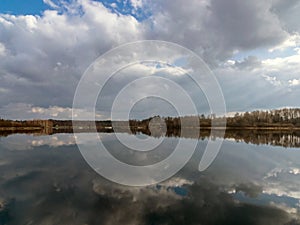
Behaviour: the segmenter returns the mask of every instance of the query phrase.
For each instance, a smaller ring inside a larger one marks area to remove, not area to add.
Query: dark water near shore
[[[284,146],[281,141],[272,142],[270,133],[267,140],[261,136],[254,142],[245,143],[242,138],[228,136],[224,141],[220,152],[215,160],[209,168],[203,172],[198,172],[198,166],[208,139],[199,139],[196,151],[191,159],[183,169],[171,178],[161,183],[145,187],[131,187],[115,184],[99,176],[85,161],[76,145],[73,134],[56,134],[49,136],[37,136],[21,134],[16,134],[5,137],[0,137],[0,224],[75,224],[211,224],[300,224],[300,149],[297,141],[299,137],[291,136],[284,138]],[[152,163],[161,160],[171,154],[173,147],[179,141],[179,137],[168,137],[158,149],[158,156],[155,152],[139,153],[128,151],[118,142],[113,134],[100,133],[100,137],[103,143],[110,149],[112,155],[124,162],[141,165]],[[85,140],[89,142],[89,134],[75,134],[85,136]],[[121,134],[126,138],[130,138],[129,134]],[[146,138],[143,134],[139,138]]]

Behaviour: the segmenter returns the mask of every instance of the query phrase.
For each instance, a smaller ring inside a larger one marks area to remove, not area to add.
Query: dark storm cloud
[[[219,37],[222,44],[222,48],[226,51],[250,49],[257,48],[263,46],[271,46],[280,43],[287,35],[280,25],[280,22],[276,15],[271,12],[271,1],[258,1],[260,0],[252,1],[228,0],[223,1],[221,0],[212,0],[211,7],[212,14],[211,18],[212,22],[212,28],[215,28],[217,37]]]
[[[289,34],[281,27],[281,23],[276,15],[271,11],[272,5],[272,1],[261,1],[257,0],[253,1],[226,0],[198,1],[190,1],[183,5],[181,0],[171,1],[167,1],[159,1],[155,9],[159,11],[154,13],[152,24],[153,24],[152,36],[156,38],[158,37],[177,42],[192,49],[205,57],[210,57],[205,60],[225,59],[231,56],[233,52],[261,47],[268,47],[281,43]]]
[[[300,1],[298,0],[292,0],[288,1],[282,0],[276,0],[272,8],[272,11],[277,14],[283,24],[284,27],[290,32],[300,32],[300,26],[298,21],[299,19]]]

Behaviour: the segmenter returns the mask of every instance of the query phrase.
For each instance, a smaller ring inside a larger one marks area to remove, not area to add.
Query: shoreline
[[[269,126],[270,127],[263,126],[265,127],[259,127],[255,126],[251,127],[247,126],[247,127],[234,127],[230,126],[222,127],[215,126],[217,127],[209,127],[205,126],[195,127],[179,127],[181,126],[174,128],[171,129],[182,129],[180,128],[189,129],[197,129],[197,128],[205,130],[272,130],[278,130],[278,131],[282,130],[289,131],[289,130],[294,131],[300,130],[300,127],[280,126],[275,127]],[[1,127],[0,125],[0,131],[32,131],[30,130],[35,131],[43,130],[45,128],[43,127],[17,127],[11,126],[13,127]],[[52,129],[57,130],[73,129],[73,126],[67,126],[63,127],[52,127]],[[136,128],[137,130],[141,129],[145,129],[147,127],[139,127],[131,126],[132,128]],[[86,126],[88,127],[81,127],[81,129],[90,129],[92,130],[90,126]],[[111,127],[104,127],[102,128],[109,129],[113,129],[112,125]],[[122,127],[126,128],[126,126],[116,126],[114,127],[122,128]],[[96,128],[100,128],[98,127],[96,126]]]
[[[0,127],[0,131],[38,131],[43,130],[43,127]]]

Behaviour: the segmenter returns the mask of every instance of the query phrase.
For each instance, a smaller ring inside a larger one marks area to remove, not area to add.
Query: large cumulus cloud
[[[20,102],[42,106],[57,105],[64,106],[71,105],[74,92],[78,81],[81,75],[89,64],[100,54],[121,43],[138,39],[143,39],[141,26],[135,18],[131,16],[119,15],[113,13],[100,3],[88,1],[74,2],[75,12],[70,10],[60,13],[56,10],[49,10],[44,12],[42,16],[29,15],[23,16],[5,15],[1,15],[0,20],[0,55],[1,59],[0,64],[0,80],[2,93],[0,99],[2,105]],[[83,11],[79,14],[79,8]]]

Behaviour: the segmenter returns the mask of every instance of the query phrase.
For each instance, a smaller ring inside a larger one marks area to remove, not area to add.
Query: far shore
[[[43,129],[43,127],[0,127],[0,131],[38,131]]]

